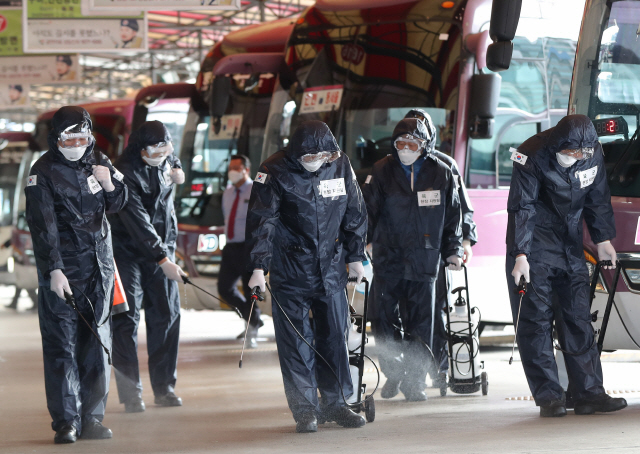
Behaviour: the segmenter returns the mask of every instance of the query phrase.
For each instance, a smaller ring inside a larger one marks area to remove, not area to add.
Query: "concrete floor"
[[[122,405],[118,404],[114,380],[104,423],[114,431],[114,439],[101,441],[81,440],[72,445],[54,445],[44,393],[41,349],[37,315],[24,310],[31,305],[27,298],[22,298],[18,312],[0,308],[0,453],[228,453],[336,452],[453,453],[640,452],[640,354],[626,352],[606,355],[603,363],[606,389],[623,392],[630,405],[623,411],[612,414],[579,417],[571,413],[563,419],[541,419],[532,401],[510,399],[528,397],[529,393],[519,361],[509,367],[510,348],[486,348],[482,353],[490,379],[489,396],[449,394],[441,399],[437,390],[428,389],[429,401],[422,403],[407,403],[400,398],[382,400],[376,394],[376,421],[360,429],[343,429],[332,423],[322,426],[317,434],[297,434],[285,400],[271,323],[261,331],[266,337],[257,350],[246,352],[242,369],[238,368],[240,343],[234,339],[244,326],[234,314],[226,312],[183,312],[182,336],[177,392],[185,402],[181,408],[158,408],[153,405],[146,367],[142,370],[148,411],[141,414],[125,414]],[[13,290],[0,288],[0,306],[8,304]],[[364,382],[375,385],[375,374],[368,367]],[[142,334],[140,354],[142,363],[147,362]]]

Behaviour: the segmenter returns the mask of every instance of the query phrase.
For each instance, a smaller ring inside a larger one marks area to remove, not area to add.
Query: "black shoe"
[[[75,443],[77,440],[77,432],[76,427],[70,424],[67,424],[57,431],[54,437],[54,444],[66,444]]]
[[[301,416],[298,420],[296,424],[296,433],[310,433],[317,432],[317,428],[318,424],[317,419],[314,413],[306,413]]]
[[[104,426],[99,422],[94,420],[83,423],[83,426],[80,438],[85,439],[108,439],[112,438],[112,431]]]
[[[575,399],[574,411],[576,415],[588,415],[597,412],[612,412],[620,410],[627,406],[627,401],[623,398],[613,398],[604,392],[599,394],[585,398],[579,399]]]
[[[540,417],[561,417],[566,416],[567,412],[565,405],[561,402],[556,402],[558,403],[553,403],[549,405],[540,405]]]
[[[182,406],[182,400],[180,397],[176,396],[174,392],[169,392],[164,395],[156,395],[154,401],[156,405],[164,407],[171,407]]]
[[[399,393],[401,380],[392,379],[387,379],[387,380],[381,390],[381,397],[385,399],[389,399],[395,397]]]
[[[125,412],[128,413],[135,413],[144,412],[146,408],[144,402],[141,397],[136,398],[124,403],[125,407]]]
[[[355,413],[346,406],[342,406],[324,410],[326,422],[334,421],[340,426],[348,428],[358,428],[364,426],[366,422],[365,418]]]

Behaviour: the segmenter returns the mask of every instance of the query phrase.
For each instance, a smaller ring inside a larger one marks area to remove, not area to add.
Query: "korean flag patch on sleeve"
[[[267,179],[268,175],[265,173],[258,172],[256,176],[255,181],[259,183],[265,184]]]
[[[527,156],[521,153],[516,149],[512,147],[511,146],[509,150],[511,153],[511,160],[520,164],[525,165],[526,162],[528,158]]]
[[[36,186],[37,184],[37,175],[32,175],[28,177],[27,187],[32,186]]]

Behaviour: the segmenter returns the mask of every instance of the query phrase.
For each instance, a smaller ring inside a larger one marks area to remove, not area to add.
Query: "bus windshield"
[[[294,31],[289,62],[290,68],[296,72],[296,85],[284,91],[280,86],[274,95],[268,124],[264,159],[286,145],[289,137],[300,123],[310,120],[321,120],[329,125],[343,150],[350,158],[359,180],[363,180],[372,164],[390,152],[390,139],[394,128],[411,108],[420,108],[428,111],[438,129],[438,146],[445,152],[450,152],[452,147],[455,113],[458,101],[458,88],[461,48],[461,30],[459,22],[443,17],[411,21],[404,19],[397,22],[390,21],[383,27],[354,27],[351,22],[342,23],[343,18],[337,16],[327,21],[322,31],[307,30],[302,26]]]
[[[570,112],[588,115],[593,121],[603,146],[612,196],[640,197],[640,141],[638,137],[638,127],[640,120],[640,1],[628,1],[597,0],[590,3],[585,15],[570,103]]]

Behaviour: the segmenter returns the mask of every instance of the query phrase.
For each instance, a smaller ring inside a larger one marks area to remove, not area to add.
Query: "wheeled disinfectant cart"
[[[458,294],[453,306],[446,307],[446,326],[448,345],[449,374],[448,380],[441,382],[440,391],[441,396],[445,396],[449,387],[454,393],[463,394],[469,394],[481,390],[483,395],[488,395],[488,376],[484,370],[484,363],[480,361],[479,350],[479,335],[480,313],[478,308],[470,306],[467,269],[463,264],[465,285],[452,290],[452,294]]]

